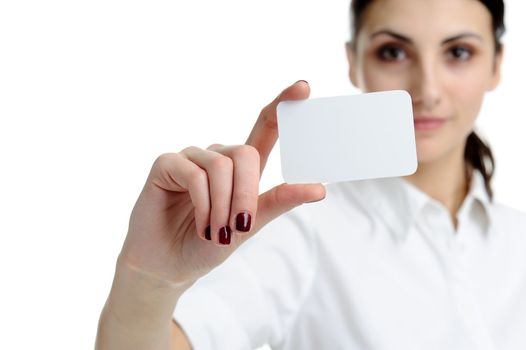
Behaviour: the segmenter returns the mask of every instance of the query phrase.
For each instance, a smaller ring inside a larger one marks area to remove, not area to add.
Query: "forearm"
[[[122,349],[133,350],[170,350],[172,315],[177,301],[182,293],[192,284],[176,285],[160,278],[148,274],[122,262],[118,262],[110,294],[102,311],[99,322],[95,349],[100,350],[118,350]]]

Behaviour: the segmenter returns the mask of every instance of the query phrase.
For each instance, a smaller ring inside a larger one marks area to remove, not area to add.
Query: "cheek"
[[[359,88],[364,92],[368,92],[388,90],[396,90],[400,89],[407,90],[408,86],[409,75],[405,67],[389,67],[369,61],[364,63],[360,70],[361,74],[358,78]]]
[[[461,72],[457,71],[450,71],[448,75],[447,92],[447,97],[455,111],[456,117],[464,124],[473,124],[480,110],[485,93],[487,91],[488,81],[488,74],[481,70],[470,70]]]

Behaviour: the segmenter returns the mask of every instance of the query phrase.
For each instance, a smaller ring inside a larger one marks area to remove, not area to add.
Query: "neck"
[[[456,215],[468,192],[469,186],[468,174],[466,172],[466,163],[464,159],[464,147],[460,147],[445,156],[431,162],[419,163],[418,170],[413,174],[404,178],[432,198],[443,204],[448,210],[452,218],[456,230],[457,224],[457,220]]]

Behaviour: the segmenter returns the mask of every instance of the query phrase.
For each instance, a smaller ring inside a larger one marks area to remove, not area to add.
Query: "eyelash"
[[[390,44],[382,46],[378,49],[376,54],[378,58],[382,61],[391,62],[395,62],[401,60],[392,57],[388,57],[385,55],[391,55],[395,52],[392,51],[402,52],[407,56],[404,49],[396,45]]]
[[[388,44],[381,47],[376,51],[376,55],[379,60],[389,63],[395,63],[399,62],[407,57],[408,55],[405,49],[400,46],[392,44]],[[473,55],[473,50],[466,46],[462,45],[457,45],[451,47],[447,49],[446,54],[449,60],[464,62],[470,60]],[[401,53],[405,55],[401,58],[397,58],[396,55]]]
[[[448,49],[448,58],[449,58],[456,61],[462,62],[470,60],[473,55],[473,50],[465,46],[459,45],[458,46],[454,46]],[[467,54],[467,57],[462,58],[457,56],[454,53],[456,50],[458,55],[458,50],[462,51],[461,55],[463,54]]]

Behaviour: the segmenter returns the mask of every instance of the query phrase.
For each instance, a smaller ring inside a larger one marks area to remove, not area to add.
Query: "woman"
[[[347,47],[350,81],[364,92],[404,88],[412,95],[419,167],[416,173],[408,177],[329,184],[279,185],[258,197],[258,180],[277,137],[275,106],[281,101],[309,98],[309,86],[303,80],[291,85],[263,109],[245,145],[233,146],[212,145],[206,150],[189,147],[178,153],[165,153],[156,160],[131,215],[129,231],[118,260],[114,282],[100,319],[97,345],[99,349],[233,349],[251,349],[266,343],[277,349],[526,349],[526,215],[492,201],[491,179],[494,165],[490,149],[472,132],[485,93],[498,85],[501,65],[504,4],[498,0],[356,0],[352,2],[353,36]]]

